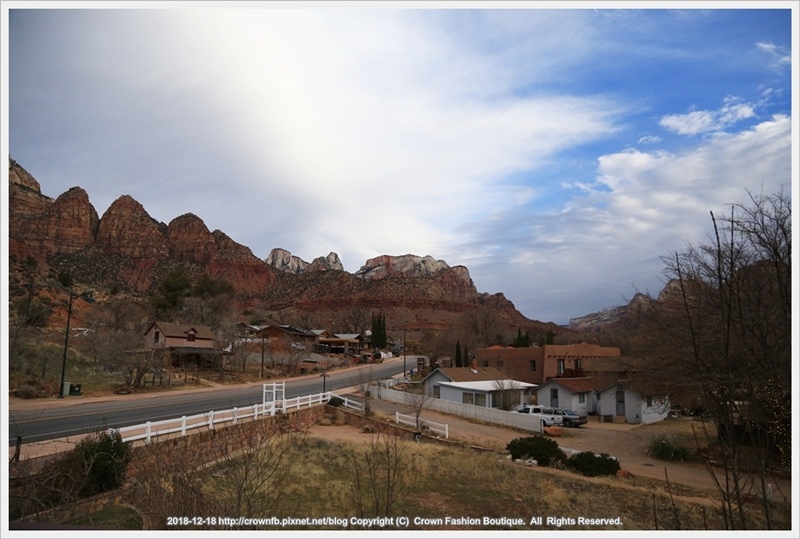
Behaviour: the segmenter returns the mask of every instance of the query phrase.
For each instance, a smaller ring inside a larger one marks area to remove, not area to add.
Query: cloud
[[[773,70],[781,70],[791,65],[791,53],[787,48],[778,46],[770,42],[757,42],[756,47],[761,51],[767,54],[770,58],[770,65]]]
[[[578,186],[577,194],[561,208],[545,212],[533,212],[524,206],[496,214],[491,222],[474,222],[460,228],[462,242],[453,246],[453,253],[480,253],[466,263],[472,273],[481,276],[480,284],[487,290],[502,290],[509,298],[524,298],[516,305],[524,312],[534,312],[543,319],[561,320],[556,311],[547,311],[546,305],[577,316],[627,302],[638,290],[657,294],[663,287],[661,257],[683,249],[686,242],[704,242],[710,232],[709,210],[717,213],[729,211],[729,204],[748,200],[745,188],[755,192],[789,191],[791,183],[791,118],[780,114],[739,133],[716,133],[699,145],[677,152],[627,150],[600,156],[597,163],[595,183]],[[587,291],[585,297],[575,296],[574,287]],[[497,251],[479,249],[483,245],[497,245]],[[494,256],[507,251],[508,256]]]
[[[662,138],[658,136],[652,135],[647,135],[639,138],[638,143],[641,144],[654,144],[662,141]]]
[[[754,104],[745,103],[736,97],[729,96],[725,98],[723,106],[718,111],[693,111],[685,114],[664,115],[658,123],[668,130],[681,135],[693,135],[715,131],[720,131],[741,121],[755,116]]]

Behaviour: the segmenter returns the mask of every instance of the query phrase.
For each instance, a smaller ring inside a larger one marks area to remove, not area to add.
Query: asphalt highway
[[[112,397],[92,402],[79,402],[76,397],[66,397],[55,402],[9,411],[8,432],[8,444],[14,444],[18,436],[22,436],[22,444],[80,435],[110,428],[120,428],[155,421],[177,418],[221,410],[245,407],[263,403],[263,385],[252,385],[247,387],[169,392],[134,398]],[[324,381],[325,390],[329,391],[356,386],[367,378],[374,380],[390,377],[403,371],[403,358],[394,358],[382,363],[366,365],[338,372],[333,370]],[[316,374],[286,381],[286,399],[323,392],[323,378]]]

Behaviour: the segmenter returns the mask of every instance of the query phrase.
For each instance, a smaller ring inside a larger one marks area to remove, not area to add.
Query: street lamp
[[[325,371],[323,371],[320,375],[323,379],[323,393],[324,395],[327,391],[326,390],[326,378],[330,375]]]
[[[84,298],[91,302],[93,299],[90,291],[85,291],[76,296],[73,293],[72,289],[70,289],[70,295],[68,305],[68,313],[66,325],[65,340],[62,364],[61,381],[58,398],[64,398],[64,387],[67,353],[69,338],[69,332],[72,308],[74,301],[80,298]]]

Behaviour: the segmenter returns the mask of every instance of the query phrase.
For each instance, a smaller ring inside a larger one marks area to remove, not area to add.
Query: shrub
[[[566,460],[566,466],[586,476],[590,477],[606,475],[615,475],[620,469],[620,464],[616,459],[604,453],[599,455],[588,451],[575,454]]]
[[[56,506],[77,498],[90,496],[119,487],[124,481],[126,469],[132,455],[131,442],[124,442],[118,431],[107,432],[101,431],[82,440],[71,450],[58,459],[48,463],[41,475],[45,478],[39,498]]]
[[[547,466],[566,459],[565,455],[556,442],[542,436],[535,436],[515,439],[508,443],[506,447],[510,452],[513,460],[531,458],[536,460],[540,466]]]
[[[677,460],[681,461],[688,460],[691,454],[690,450],[686,447],[673,442],[670,438],[662,434],[653,439],[647,450],[647,454],[655,458],[663,460],[673,461]]]
[[[344,404],[344,400],[343,399],[339,397],[334,395],[329,400],[327,404],[333,407],[339,407],[343,405]]]
[[[29,385],[25,385],[18,388],[13,391],[13,395],[18,398],[29,399],[38,398],[38,391],[36,387]]]

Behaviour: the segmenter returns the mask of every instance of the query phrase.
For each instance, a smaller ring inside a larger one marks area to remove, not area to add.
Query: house
[[[500,369],[488,367],[477,367],[474,363],[472,367],[452,367],[438,368],[422,380],[424,393],[443,400],[485,407],[510,409],[519,404],[529,402],[531,389],[536,385],[509,379]]]
[[[538,387],[536,391],[538,405],[575,410],[580,415],[587,415],[597,413],[597,398],[596,391],[599,387],[596,381],[590,377],[576,377],[572,378],[553,378]]]
[[[609,361],[620,358],[621,352],[619,347],[607,347],[583,342],[569,345],[547,345],[522,348],[495,346],[476,350],[476,360],[479,367],[495,367],[504,371],[509,378],[539,385],[553,378],[570,376],[579,377],[595,368],[593,364]]]
[[[670,407],[670,398],[662,391],[639,384],[634,383],[629,380],[618,380],[601,389],[597,392],[598,396],[598,414],[606,416],[612,416],[620,418],[624,417],[627,423],[636,424],[640,423],[647,424],[654,423],[665,419],[668,415]]]
[[[270,325],[258,326],[255,334],[257,338],[263,338],[270,342],[273,349],[282,348],[286,350],[314,350],[319,341],[316,334],[309,330],[288,325],[272,324]]]
[[[228,350],[217,349],[215,341],[215,335],[210,327],[202,325],[178,324],[157,321],[150,324],[144,334],[147,349],[164,351],[168,356],[170,365],[180,367],[191,365],[199,367],[213,367],[218,366],[222,356],[231,354]]]

